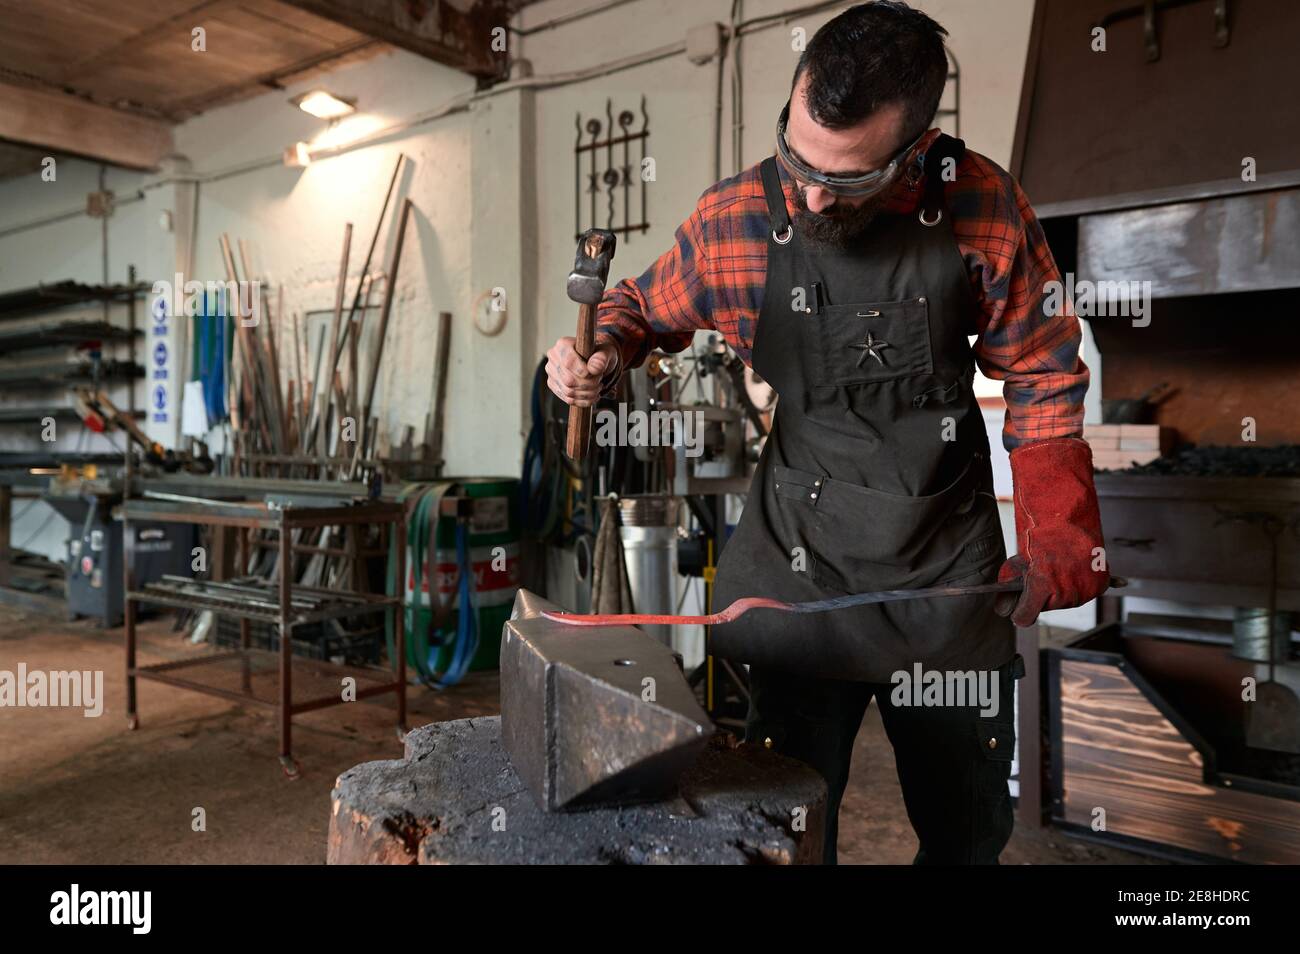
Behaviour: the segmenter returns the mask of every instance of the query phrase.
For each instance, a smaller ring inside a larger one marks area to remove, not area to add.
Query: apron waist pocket
[[[932,495],[910,496],[887,493],[823,475],[781,466],[773,467],[773,488],[786,548],[803,545],[815,558],[814,575],[840,587],[876,589],[927,584],[915,582],[915,571],[952,568],[957,562],[967,564],[993,552],[1001,540],[996,503],[989,495],[979,493],[985,469],[976,465],[983,455],[976,455],[950,484]]]

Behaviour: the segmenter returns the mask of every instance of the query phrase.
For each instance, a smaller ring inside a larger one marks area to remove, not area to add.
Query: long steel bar
[[[338,344],[343,317],[342,312],[346,288],[348,264],[352,239],[353,225],[349,222],[345,226],[342,254],[337,282],[334,308],[330,331],[329,353],[335,356],[333,363],[324,370],[324,374],[328,377],[337,366]],[[327,383],[323,385],[319,380],[317,384],[319,412],[318,421],[318,433],[307,436],[307,442],[302,449],[309,452],[317,448],[323,453],[328,453],[329,414],[328,409],[331,390]]]
[[[183,669],[201,667],[216,663],[228,663],[242,657],[249,661],[259,660],[271,664],[262,668],[261,672],[268,672],[274,666],[278,666],[278,651],[251,648],[247,650],[233,649],[189,658],[139,666],[134,670],[137,675],[164,673]],[[352,666],[299,657],[294,660],[296,669],[316,678],[333,680],[341,674],[349,674],[368,681],[370,688],[381,686],[389,688],[396,684],[391,680],[392,671],[366,666]]]
[[[405,690],[406,680],[405,618],[404,595],[406,578],[407,526],[404,517],[393,521],[389,526],[389,532],[396,535],[395,560],[395,594],[392,610],[396,649],[396,678],[399,688],[397,698],[398,715],[397,732],[400,739],[404,737],[406,730],[406,697]]]
[[[134,565],[135,559],[134,530],[124,507],[121,515],[123,548],[123,599],[125,639],[126,705],[128,727],[131,731],[138,727],[137,704],[137,686],[134,674],[136,666],[136,634],[135,605],[132,595],[134,587]],[[130,442],[125,443],[125,475],[127,488],[131,487],[134,468],[134,453]]]
[[[410,199],[406,199],[403,204],[398,226],[391,267],[389,269],[375,346],[375,354],[372,362],[363,404],[361,421],[369,423],[378,376],[384,352],[386,334],[393,303],[406,231],[413,205]],[[358,447],[357,459],[362,456]]]
[[[705,615],[645,614],[598,614],[586,615],[548,611],[541,613],[545,619],[577,626],[638,625],[716,625],[732,622],[750,610],[769,609],[799,614],[818,613],[871,604],[921,599],[1018,592],[1023,589],[1023,580],[1015,579],[1002,582],[952,587],[946,586],[866,592],[821,600],[792,603],[764,597],[747,597],[736,600],[723,610]],[[1111,577],[1110,588],[1121,588],[1127,584],[1122,578]]]
[[[361,271],[362,278],[358,286],[348,313],[348,322],[344,329],[345,337],[350,328],[353,318],[357,312],[362,298],[363,285],[368,284],[364,281],[369,274],[373,256],[392,196],[403,165],[407,158],[404,154],[399,154],[385,195],[384,200]],[[336,366],[341,352],[333,354],[333,362]],[[369,290],[368,285],[366,292],[368,298]],[[343,342],[338,347],[342,348]]]
[[[292,758],[292,644],[293,620],[291,616],[293,578],[290,530],[282,510],[279,531],[279,592],[280,602],[278,628],[280,643],[280,758],[283,770],[292,778],[297,778],[299,771]]]
[[[366,280],[384,221],[403,163],[406,158],[404,154],[399,154],[384,200],[361,271],[361,275],[353,301],[348,313],[348,322],[343,326],[342,336],[345,340],[352,330],[352,320],[358,309],[363,285],[367,284]],[[328,368],[336,368],[346,341],[337,341],[332,349],[324,355],[329,359]],[[309,434],[318,426],[314,417],[309,423]],[[323,348],[324,331],[320,339]],[[319,390],[319,380],[316,385]]]
[[[133,670],[133,676],[201,693],[241,702],[249,702],[269,708],[280,708],[279,700],[262,698],[245,691],[236,691],[173,675],[165,671],[161,672],[149,667]],[[334,693],[328,696],[318,697],[293,704],[288,711],[290,715],[318,710],[345,703],[341,693]],[[402,686],[398,681],[357,688],[355,696],[357,700],[392,692],[402,696]],[[340,672],[351,671],[340,668]]]
[[[267,389],[266,398],[271,419],[270,427],[276,450],[282,451],[287,450],[287,423],[284,413],[274,329],[275,318],[260,293],[250,297],[256,307],[253,330],[249,335],[253,340],[258,360],[262,369]],[[240,238],[237,243],[240,263],[245,280],[250,283],[254,283],[246,241]]]
[[[1021,591],[1023,585],[1019,579],[1005,582],[967,586],[879,591],[855,594],[821,600],[793,603],[762,597],[747,597],[736,600],[723,610],[705,615],[645,614],[602,614],[586,615],[547,611],[540,614],[547,619],[578,626],[643,625],[717,625],[733,621],[751,610],[769,609],[800,614],[816,613],[878,603],[940,597],[951,597]]]
[[[276,608],[253,606],[245,602],[212,600],[200,596],[171,594],[142,591],[133,591],[130,595],[133,600],[185,610],[209,610],[215,613],[242,619],[273,623],[278,620],[278,612]],[[382,602],[377,600],[373,603],[333,607],[293,613],[294,625],[306,625],[323,621],[365,616],[386,611],[398,602],[386,597]]]

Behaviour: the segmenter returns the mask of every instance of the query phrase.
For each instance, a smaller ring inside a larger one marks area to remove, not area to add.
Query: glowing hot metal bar
[[[638,625],[717,625],[734,621],[750,610],[767,609],[803,614],[824,612],[869,604],[930,598],[1017,592],[1023,590],[1023,581],[1017,579],[1002,582],[952,587],[943,586],[919,589],[888,590],[846,595],[822,600],[793,603],[762,597],[748,597],[737,600],[721,611],[704,615],[639,614],[609,614],[587,615],[547,611],[540,613],[545,619],[577,626]],[[1128,582],[1119,577],[1111,577],[1110,588],[1122,588]]]

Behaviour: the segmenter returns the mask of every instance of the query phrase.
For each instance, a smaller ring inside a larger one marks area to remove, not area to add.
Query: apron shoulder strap
[[[771,237],[781,245],[787,243],[792,233],[791,225],[787,211],[785,197],[780,181],[776,158],[772,156],[764,160],[760,165],[760,172],[768,209],[771,228]]]
[[[945,174],[955,178],[956,167],[964,155],[965,147],[964,141],[942,133],[930,147],[924,157],[925,189],[919,214],[922,224],[935,225],[943,218],[945,206],[944,190]]]

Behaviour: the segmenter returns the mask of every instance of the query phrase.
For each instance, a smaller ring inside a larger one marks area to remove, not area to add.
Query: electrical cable
[[[458,519],[456,526],[456,556],[457,578],[454,587],[457,606],[456,621],[449,638],[438,633],[440,618],[440,596],[436,577],[424,580],[430,554],[436,557],[436,523],[430,519],[440,511],[441,501],[454,484],[451,480],[430,484],[407,484],[398,495],[399,502],[413,501],[408,528],[409,565],[412,582],[411,602],[403,601],[399,611],[404,613],[407,663],[415,669],[420,682],[431,689],[440,690],[456,685],[466,674],[479,646],[478,617],[479,603],[470,550],[468,524]],[[387,573],[387,593],[392,597],[405,592],[405,580],[398,582],[395,577],[397,539],[395,533],[391,538]],[[427,584],[431,617],[427,626],[417,625],[422,592]],[[395,638],[391,617],[385,616],[385,636],[390,660],[396,660]],[[438,654],[449,646],[450,651],[446,669],[440,673],[435,668]]]

